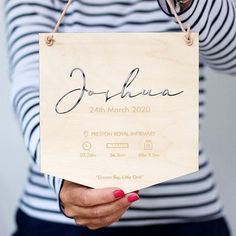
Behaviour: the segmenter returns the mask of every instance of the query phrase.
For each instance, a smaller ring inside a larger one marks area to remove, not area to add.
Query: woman
[[[212,235],[230,235],[225,219],[211,169],[203,148],[199,149],[200,163],[200,168],[199,172],[179,178],[133,193],[125,195],[121,189],[112,188],[102,189],[90,189],[61,179],[53,176],[44,175],[39,172],[39,147],[40,143],[39,130],[39,86],[38,33],[52,31],[66,2],[62,0],[12,0],[6,2],[6,18],[8,26],[8,37],[12,84],[11,101],[20,124],[25,143],[33,161],[29,171],[29,177],[17,213],[17,230],[14,236],[75,235],[115,235],[135,233],[137,235]],[[127,31],[131,32],[170,31],[179,31],[179,26],[175,23],[165,0],[106,0],[74,0],[65,17],[60,27],[59,32],[110,32]],[[204,116],[205,92],[205,65],[208,64],[213,69],[230,74],[236,74],[236,51],[235,38],[236,34],[235,3],[231,0],[210,0],[206,1],[194,0],[175,1],[181,20],[185,25],[190,24],[192,30],[200,33],[200,103],[200,121]]]

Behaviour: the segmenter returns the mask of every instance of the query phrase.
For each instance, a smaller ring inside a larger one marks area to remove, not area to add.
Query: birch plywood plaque
[[[192,33],[193,45],[188,47],[183,40],[184,33],[87,33],[55,34],[55,41],[52,47],[46,46],[45,39],[49,34],[40,34],[40,101],[41,171],[53,175],[94,188],[111,187],[119,187],[128,192],[146,187],[190,173],[198,171],[198,82],[199,76],[198,33]]]

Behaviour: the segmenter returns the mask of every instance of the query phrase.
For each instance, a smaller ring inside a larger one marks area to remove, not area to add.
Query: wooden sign
[[[45,40],[49,34],[40,34],[40,95],[41,171],[50,174],[84,185],[95,188],[112,187],[119,187],[128,192],[143,188],[190,173],[198,171],[198,141],[199,118],[198,104],[199,56],[198,33],[192,33],[193,45],[187,46],[184,41],[184,33],[62,33],[54,35],[55,41],[52,47],[46,45]]]

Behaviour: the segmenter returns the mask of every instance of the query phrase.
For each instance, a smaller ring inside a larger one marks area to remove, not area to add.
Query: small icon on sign
[[[152,150],[153,149],[153,145],[151,140],[146,140],[144,143],[144,150]]]
[[[106,143],[106,148],[129,148],[129,144],[127,143]]]
[[[88,137],[89,133],[86,129],[84,132],[84,136],[87,137]]]
[[[82,146],[84,150],[90,150],[92,146],[90,142],[87,141],[83,143]]]

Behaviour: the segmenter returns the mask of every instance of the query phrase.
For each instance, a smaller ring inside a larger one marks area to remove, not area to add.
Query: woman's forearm
[[[19,122],[27,150],[35,163],[39,166],[40,162],[40,141],[39,128],[40,124],[39,113],[39,72],[38,49],[38,32],[52,31],[53,24],[52,17],[49,10],[50,3],[45,1],[48,5],[45,4],[45,8],[47,9],[46,14],[48,14],[48,18],[39,12],[42,8],[40,4],[29,5],[26,1],[19,1],[18,7],[15,7],[16,2],[12,1],[7,1],[5,6],[6,14],[6,19],[8,26],[8,43],[10,63],[11,89],[11,101],[16,117]],[[49,184],[55,192],[59,194],[62,182],[62,179],[53,176],[45,174],[45,177]]]

